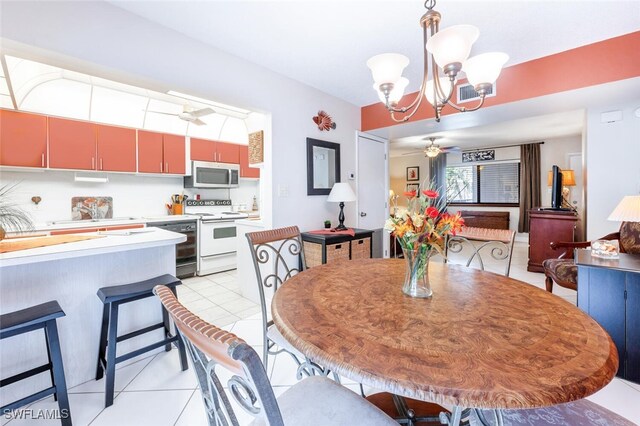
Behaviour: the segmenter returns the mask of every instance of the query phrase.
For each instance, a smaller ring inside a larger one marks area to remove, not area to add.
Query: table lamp
[[[563,201],[563,207],[567,207],[573,210],[575,210],[569,201],[570,197],[570,186],[576,186],[574,170],[569,169],[565,170],[561,170],[562,176],[562,181],[563,187],[562,191]],[[552,171],[548,171],[548,176],[547,185],[552,187],[553,178]]]
[[[339,203],[340,210],[339,217],[339,225],[334,229],[339,231],[348,229],[344,225],[344,219],[345,219],[343,210],[345,202],[349,202],[356,201],[356,196],[351,187],[348,183],[335,183],[327,199],[327,202],[335,202]]]
[[[611,221],[630,222],[640,222],[640,195],[634,195],[632,196],[625,196],[610,215],[607,219]]]

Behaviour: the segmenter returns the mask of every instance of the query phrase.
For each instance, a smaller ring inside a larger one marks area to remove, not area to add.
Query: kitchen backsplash
[[[0,174],[0,183],[20,182],[14,194],[15,201],[22,205],[36,224],[59,220],[72,220],[71,199],[78,196],[112,197],[112,214],[113,218],[122,217],[162,216],[167,214],[166,204],[170,202],[170,195],[183,192],[193,199],[198,192],[202,198],[231,198],[234,204],[251,204],[254,196],[259,197],[259,181],[241,181],[240,187],[229,190],[183,190],[183,177],[146,176],[110,173],[108,183],[74,182],[74,172],[57,171],[35,172],[2,171]],[[37,206],[30,199],[36,195],[42,199]]]

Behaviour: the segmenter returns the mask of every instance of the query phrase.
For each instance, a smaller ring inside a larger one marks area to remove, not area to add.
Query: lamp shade
[[[404,91],[409,83],[409,79],[402,77],[394,84],[394,87],[389,94],[389,104],[397,104],[401,99],[404,94]],[[377,91],[380,101],[386,103],[384,94],[379,88],[378,84],[374,83],[373,88]]]
[[[566,169],[568,170],[561,170],[562,176],[562,182],[563,186],[575,186],[576,184],[575,178],[574,171],[570,169]],[[553,177],[552,171],[548,171],[548,176],[547,185],[550,186],[552,185]]]
[[[425,89],[425,96],[428,102],[432,105],[436,105],[434,97],[434,80],[432,79],[427,81]],[[442,94],[446,97],[451,90],[452,84],[448,77],[440,77],[439,79],[441,88],[444,93]],[[440,95],[438,93],[437,97],[440,98]],[[439,103],[440,99],[437,100]]]
[[[442,68],[453,63],[462,63],[468,58],[473,44],[479,38],[479,31],[477,27],[470,25],[455,25],[444,29],[435,34],[427,41],[426,46],[427,50],[432,53],[437,64]]]
[[[409,59],[404,55],[392,53],[387,53],[374,56],[367,61],[367,65],[371,70],[374,82],[378,86],[387,83],[397,83],[401,78],[403,70],[409,63]]]
[[[500,52],[492,52],[478,55],[468,59],[463,65],[462,69],[466,74],[469,83],[475,87],[483,83],[492,84],[496,81],[501,72],[502,68],[509,58],[507,54]]]
[[[636,195],[634,196],[625,196],[610,215],[607,219],[611,221],[632,222],[640,222],[640,195]]]
[[[356,196],[351,187],[348,183],[335,183],[327,199],[327,202],[349,202],[356,201]]]

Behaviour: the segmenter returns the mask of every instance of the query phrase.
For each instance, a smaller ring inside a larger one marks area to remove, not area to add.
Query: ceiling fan
[[[187,105],[184,105],[182,113],[170,113],[159,111],[147,111],[160,114],[175,116],[182,120],[192,123],[199,126],[208,124],[200,119],[201,117],[215,113],[215,111],[211,108],[194,109]]]
[[[440,146],[435,144],[436,140],[442,138],[437,136],[427,137],[422,140],[429,140],[431,144],[427,144],[424,148],[415,148],[418,149],[424,150],[425,156],[432,158],[437,157],[441,153],[455,152],[459,152],[462,148],[456,146],[448,147],[441,148]],[[402,155],[414,155],[411,153],[406,153]]]

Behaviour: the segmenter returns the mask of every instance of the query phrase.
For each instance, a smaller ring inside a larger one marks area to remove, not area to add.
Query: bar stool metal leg
[[[54,319],[46,322],[46,328],[47,342],[51,352],[52,373],[54,378],[55,394],[57,396],[61,417],[61,422],[63,426],[72,426],[71,414],[70,409],[65,377],[57,327],[56,320]]]
[[[114,396],[115,374],[116,359],[118,310],[119,304],[117,303],[110,303],[109,325],[107,347],[106,369],[105,402],[105,408],[113,405]]]

